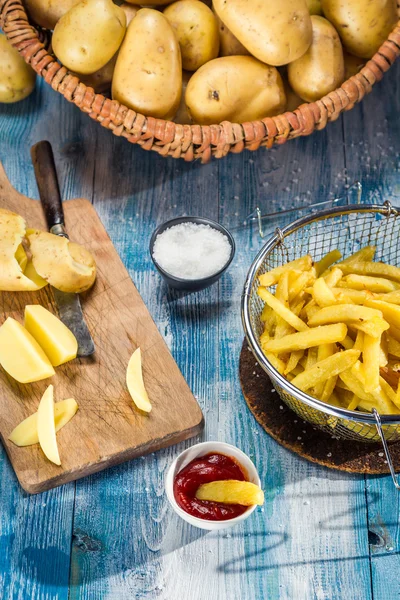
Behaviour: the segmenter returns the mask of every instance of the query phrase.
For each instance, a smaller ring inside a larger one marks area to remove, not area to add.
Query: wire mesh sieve
[[[251,349],[260,365],[268,375],[282,400],[304,420],[338,438],[372,443],[381,440],[387,457],[388,463],[395,486],[400,489],[394,470],[387,443],[400,440],[400,415],[381,415],[376,411],[369,413],[349,410],[327,404],[311,396],[295,387],[271,365],[263,353],[259,341],[264,326],[260,318],[264,304],[257,292],[259,284],[258,277],[264,273],[308,253],[317,261],[328,252],[337,248],[346,257],[367,245],[376,245],[375,260],[395,265],[400,265],[400,211],[388,202],[382,205],[352,205],[327,210],[299,219],[282,229],[277,229],[274,236],[263,247],[252,264],[245,284],[242,300],[242,319],[247,340]]]

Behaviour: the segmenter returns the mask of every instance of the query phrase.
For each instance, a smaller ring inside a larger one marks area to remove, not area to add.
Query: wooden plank
[[[98,135],[103,152],[98,157],[94,204],[114,243],[135,282],[157,325],[201,406],[206,419],[206,429],[202,439],[216,439],[218,424],[218,287],[214,286],[197,294],[181,294],[168,289],[152,265],[148,249],[151,232],[160,223],[179,214],[199,214],[218,218],[218,163],[203,167],[165,159],[144,152],[110,136],[104,131]],[[175,456],[186,447],[186,443],[127,464],[102,475],[94,476],[78,482],[74,524],[75,536],[85,535],[99,542],[99,551],[88,552],[74,537],[71,572],[71,600],[93,600],[103,598],[127,600],[133,597],[151,600],[155,598],[191,597],[195,588],[212,572],[218,550],[218,539],[202,542],[203,534],[187,525],[170,510],[164,492],[163,483],[167,468]],[[186,574],[183,581],[180,574],[183,568]]]
[[[74,492],[75,484],[69,484],[38,496],[27,496],[21,489],[1,443],[0,445],[0,598],[11,600],[18,598],[64,600],[68,600],[68,585]],[[86,195],[91,196],[91,180],[90,175],[94,160],[89,152],[85,157],[85,166],[88,177],[87,182],[72,177],[67,167],[79,163],[81,152],[73,156],[71,149],[71,138],[78,147],[84,145],[89,150],[89,137],[87,129],[83,127],[83,119],[88,119],[42,82],[38,82],[36,92],[28,100],[12,105],[0,105],[0,158],[19,191],[31,197],[38,196],[29,154],[29,142],[49,138],[55,146],[57,162],[63,164],[60,170],[62,188],[64,196],[77,196],[84,190]]]
[[[58,467],[45,460],[39,447],[18,448],[8,440],[8,435],[18,423],[36,410],[38,401],[49,383],[43,381],[30,385],[17,385],[5,372],[1,372],[1,412],[0,431],[2,439],[21,485],[30,493],[37,493],[191,437],[201,431],[203,418],[200,410],[139,295],[90,203],[84,199],[66,202],[65,213],[67,231],[71,231],[71,238],[91,250],[96,261],[98,275],[94,286],[86,296],[83,306],[85,317],[94,339],[96,350],[94,357],[72,361],[58,369],[54,379],[57,398],[75,397],[80,408],[74,420],[74,426],[63,429],[57,436],[63,465]],[[133,409],[133,403],[126,386],[126,368],[131,354],[136,347],[141,347],[144,381],[153,405],[153,411],[146,416]],[[0,202],[4,208],[22,212],[30,226],[44,227],[40,205],[15,192],[8,183],[0,164]],[[39,303],[56,312],[49,289],[45,288],[41,293],[0,293],[3,315],[21,319],[25,304]]]
[[[381,203],[388,199],[396,206],[400,206],[400,124],[398,116],[400,109],[400,64],[398,61],[387,77],[375,87],[371,95],[367,97],[358,110],[347,114],[344,119],[344,133],[346,144],[346,163],[349,180],[360,178],[362,182],[366,201]],[[385,600],[393,596],[398,587],[398,579],[397,574],[400,568],[400,534],[398,524],[399,502],[399,493],[394,487],[390,476],[366,478],[366,495],[368,506],[368,519],[367,524],[370,542],[369,546],[374,600]]]
[[[242,286],[250,264],[263,242],[258,236],[257,230],[240,227],[235,232],[234,225],[243,223],[258,203],[263,213],[306,204],[342,191],[339,183],[344,173],[342,124],[338,122],[311,137],[295,141],[275,150],[237,156],[221,164],[221,199],[220,220],[234,231],[239,250],[230,271],[220,285],[220,304],[226,307],[220,314],[219,328],[221,340],[220,363],[220,399],[219,438],[236,444],[251,456],[259,470],[266,495],[266,504],[241,526],[220,536],[218,573],[225,579],[225,597],[249,600],[256,598],[310,598],[341,600],[343,589],[349,598],[360,600],[371,598],[364,486],[363,478],[344,476],[308,463],[277,445],[251,417],[241,393],[237,375],[240,346],[243,336],[240,319],[240,305]],[[276,226],[302,215],[298,214],[264,224],[271,233]]]

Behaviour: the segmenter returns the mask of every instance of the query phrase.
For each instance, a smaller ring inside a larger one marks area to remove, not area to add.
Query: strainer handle
[[[389,449],[382,428],[381,420],[380,415],[376,409],[373,409],[373,413],[376,421],[376,427],[382,442],[383,447],[386,457],[392,479],[396,489],[400,490],[400,485],[397,478]]]

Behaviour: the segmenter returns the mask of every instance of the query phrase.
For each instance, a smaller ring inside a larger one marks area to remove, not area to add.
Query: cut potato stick
[[[336,297],[335,296],[331,289],[327,284],[323,277],[317,279],[314,283],[312,290],[312,294],[315,301],[319,306],[324,307],[333,305],[337,303]]]
[[[358,331],[357,334],[356,339],[354,343],[353,348],[361,351],[362,352],[364,345],[364,335],[363,331]]]
[[[357,290],[346,288],[338,287],[340,288],[332,288],[332,291],[335,297],[335,303],[345,304],[345,303],[362,305],[368,300],[374,299],[373,293],[365,290]]]
[[[343,273],[340,268],[336,267],[332,269],[325,273],[327,274],[322,274],[326,282],[329,287],[335,287],[341,280],[343,276]]]
[[[382,311],[362,306],[347,304],[341,304],[333,306],[321,308],[320,310],[309,319],[309,325],[312,327],[320,325],[325,325],[331,323],[335,323],[339,322],[348,323],[372,319],[373,317],[377,316],[382,318]]]
[[[340,342],[340,345],[346,350],[353,349],[354,347],[354,340],[348,335],[346,335],[344,339]]]
[[[292,302],[306,287],[314,282],[315,277],[311,271],[302,272],[298,272],[290,271],[289,274],[289,301]]]
[[[322,273],[326,271],[335,263],[342,258],[341,252],[337,249],[335,249],[326,254],[322,259],[315,264],[316,273],[317,277],[320,277]]]
[[[304,354],[304,350],[300,350],[292,352],[291,353],[287,365],[284,371],[285,376],[286,375],[293,372],[297,366]]]
[[[361,323],[354,323],[350,326],[354,328],[358,331],[362,332],[373,337],[380,338],[383,333],[389,329],[389,324],[383,319],[379,317],[375,317],[368,321],[364,321]]]
[[[277,299],[288,307],[289,303],[289,291],[288,284],[289,272],[285,271],[279,279],[275,292],[275,296]]]
[[[396,414],[397,409],[393,411],[392,403],[390,401],[387,397],[382,395],[385,399],[382,403],[382,399],[377,400],[375,396],[365,391],[364,385],[356,375],[353,369],[345,371],[339,374],[339,378],[345,383],[346,387],[358,397],[360,401],[360,406],[362,400],[368,402],[373,407],[375,406],[380,413],[385,414]]]
[[[297,270],[304,271],[311,269],[312,265],[312,259],[310,255],[306,255],[302,257],[293,261],[289,262],[270,271],[264,274],[260,275],[259,280],[261,286],[268,287],[274,285],[278,282],[280,276],[287,271]]]
[[[348,265],[350,263],[355,262],[370,261],[374,258],[376,250],[376,246],[366,246],[348,257],[339,263],[338,266],[344,265]]]
[[[272,309],[267,305],[265,305],[261,314],[261,316],[260,318],[262,322],[268,322],[274,314]]]
[[[397,388],[396,394],[396,398],[395,403],[398,408],[400,408],[400,378],[399,381]]]
[[[354,274],[372,276],[383,277],[395,281],[400,282],[400,268],[380,262],[352,262],[347,264],[341,263],[340,267],[344,274]]]
[[[392,292],[393,291],[399,289],[399,285],[389,279],[370,276],[359,275],[351,273],[343,278],[338,284],[338,287],[345,287],[357,290],[366,290],[371,292],[382,293]]]
[[[399,305],[400,303],[400,290],[397,290],[392,292],[379,294],[374,294],[374,298],[372,299],[378,300],[382,300],[391,304]]]
[[[382,377],[380,377],[380,385],[382,389],[389,399],[394,403],[396,403],[396,393],[389,383]]]
[[[365,389],[365,371],[364,366],[358,360],[352,367],[351,371],[359,381],[363,387],[366,395],[372,397],[373,401],[375,401],[375,406],[380,412],[384,411],[388,414],[397,414],[398,410],[396,406],[392,403],[390,399],[380,385],[369,394]]]
[[[323,390],[320,397],[321,401],[326,402],[330,402],[331,400],[332,395],[336,386],[338,378],[338,376],[333,376],[328,379],[325,384],[323,388]]]
[[[379,387],[379,370],[380,348],[380,338],[373,337],[367,334],[364,335],[363,358],[363,367],[365,379],[365,390],[368,392],[372,392]]]
[[[305,391],[325,381],[330,377],[337,375],[350,368],[358,359],[360,355],[360,352],[356,350],[348,350],[343,352],[337,353],[322,361],[317,363],[311,368],[293,379],[292,384],[303,391]]]
[[[400,328],[400,306],[399,306],[382,301],[374,300],[368,300],[365,304],[366,306],[376,310],[381,311],[384,318],[389,324],[394,326]]]
[[[325,359],[333,355],[337,350],[336,344],[322,344],[318,347],[317,352],[317,357],[316,362],[320,362]],[[319,399],[323,392],[326,382],[322,382],[314,387],[314,393]],[[333,391],[333,387],[332,389],[331,391]]]
[[[389,335],[387,338],[388,344],[388,353],[393,356],[400,358],[400,342],[395,339]]]
[[[300,332],[289,335],[279,340],[271,340],[265,344],[265,350],[278,354],[285,352],[291,352],[317,346],[321,344],[328,343],[342,342],[347,333],[347,326],[342,322],[337,324],[329,325],[312,329],[305,332]]]
[[[264,502],[264,492],[256,485],[248,481],[228,480],[218,480],[200,485],[195,494],[197,499],[204,500],[226,504],[238,504],[245,506],[262,505]]]
[[[309,349],[307,354],[306,357],[305,367],[305,371],[307,371],[314,366],[317,362],[317,355],[318,349],[315,347]]]
[[[353,393],[353,397],[350,403],[347,408],[349,410],[356,410],[359,404],[360,399],[354,394]]]
[[[265,351],[264,349],[264,353],[267,359],[272,365],[280,374],[284,374],[284,372],[286,368],[286,363],[271,352]]]
[[[272,294],[266,289],[262,287],[258,289],[258,293],[262,300],[268,304],[275,312],[278,315],[282,318],[294,328],[298,331],[307,331],[309,328],[304,322],[289,309],[283,304]]]

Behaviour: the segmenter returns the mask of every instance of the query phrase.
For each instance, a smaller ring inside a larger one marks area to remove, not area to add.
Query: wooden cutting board
[[[98,276],[94,287],[81,298],[85,318],[95,343],[96,352],[93,357],[75,360],[56,368],[56,375],[49,379],[31,384],[19,384],[0,369],[0,436],[21,485],[29,493],[41,492],[197,435],[203,429],[203,415],[198,405],[158,330],[90,202],[82,198],[64,203],[66,226],[72,240],[84,244],[96,258]],[[8,441],[9,434],[19,422],[37,410],[41,396],[50,383],[54,385],[56,401],[71,397],[76,399],[79,409],[74,419],[57,434],[62,466],[58,467],[47,460],[38,445],[20,448]],[[21,214],[30,226],[46,229],[40,203],[18,193],[10,184],[0,163],[0,206]],[[152,412],[147,416],[135,408],[126,387],[125,380],[126,368],[131,354],[139,345],[141,349],[144,379],[153,407]],[[40,304],[57,314],[50,288],[46,287],[39,292],[13,293],[0,292],[0,325],[9,315],[22,322],[25,304]]]

